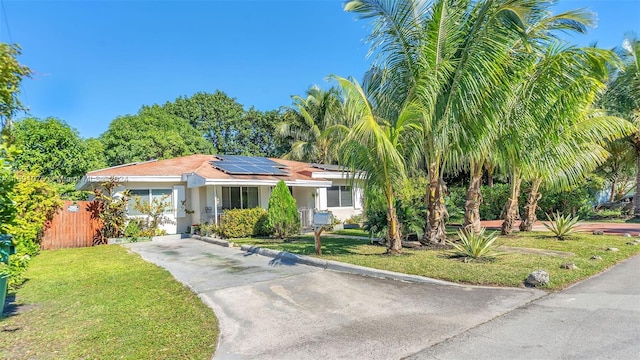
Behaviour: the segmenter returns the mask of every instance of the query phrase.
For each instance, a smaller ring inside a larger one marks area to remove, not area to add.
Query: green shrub
[[[365,220],[365,215],[363,214],[359,214],[357,215],[353,215],[347,219],[346,219],[344,223],[352,225],[359,224],[363,223]]]
[[[218,226],[215,224],[201,224],[199,228],[200,234],[200,235],[205,236],[210,236],[218,233],[219,231]]]
[[[448,222],[461,223],[464,219],[464,211],[466,199],[466,188],[462,187],[449,187],[447,195],[445,197],[445,203],[449,217]]]
[[[159,228],[163,225],[176,223],[167,214],[167,209],[171,209],[171,203],[168,199],[168,195],[166,195],[161,198],[155,198],[150,202],[146,201],[142,201],[140,197],[134,197],[135,202],[133,208],[142,215],[135,217],[135,222],[137,222],[142,236],[149,237],[166,235],[166,230]]]
[[[222,236],[228,238],[238,238],[255,236],[268,235],[265,224],[267,216],[267,211],[261,208],[254,208],[252,209],[239,209],[227,210],[222,213],[220,219],[220,224],[217,228],[217,233]],[[201,235],[206,236],[204,233],[210,231],[205,224],[200,226]]]
[[[569,215],[562,215],[559,213],[554,213],[552,220],[547,214],[547,217],[549,224],[544,223],[544,226],[554,234],[557,239],[562,240],[575,231],[579,220],[579,216],[573,217]]]
[[[481,192],[483,200],[479,208],[480,216],[481,220],[495,220],[500,219],[502,211],[509,197],[510,189],[510,184],[496,184],[492,187],[486,186],[481,186]],[[519,204],[523,204],[523,201],[519,201]]]
[[[280,180],[270,195],[267,218],[268,216],[268,226],[272,229],[274,234],[279,238],[284,238],[299,233],[300,229],[300,221],[295,199],[294,199],[284,181]]]
[[[447,240],[448,243],[454,247],[454,253],[456,256],[474,260],[483,259],[489,259],[493,258],[498,254],[494,251],[495,247],[494,243],[498,236],[496,232],[485,234],[485,230],[483,227],[478,233],[472,232],[467,233],[466,231],[462,230],[457,231],[461,241],[461,244],[453,242]]]
[[[418,175],[408,179],[397,190],[395,205],[396,211],[400,225],[400,231],[403,238],[407,238],[413,236],[420,238],[423,234],[427,211],[425,202],[424,202],[427,185],[427,177]],[[387,233],[387,211],[384,199],[380,193],[371,192],[365,195],[366,206],[365,213],[366,221],[363,228],[368,231],[371,236],[380,237],[386,237]]]
[[[130,239],[131,242],[137,242],[138,240],[141,236],[142,232],[140,226],[139,220],[137,219],[131,219],[126,226],[124,232],[125,237]]]
[[[55,186],[51,183],[45,181],[34,172],[18,172],[15,177],[19,180],[15,185],[12,198],[15,203],[17,212],[14,223],[8,226],[8,233],[12,234],[16,252],[10,259],[11,276],[10,285],[15,286],[22,283],[22,276],[28,265],[29,260],[40,251],[40,240],[47,222],[51,220],[62,203]]]
[[[598,178],[594,177],[574,186],[568,190],[558,191],[546,191],[542,190],[542,197],[538,203],[537,217],[541,218],[545,218],[545,214],[549,214],[558,212],[565,215],[579,216],[582,218],[587,218],[593,214],[593,206],[597,201],[596,193],[602,188],[602,181]]]
[[[125,191],[121,197],[116,197],[116,188],[120,185],[115,178],[112,178],[101,184],[101,188],[94,190],[95,198],[89,205],[92,219],[99,219],[103,225],[99,232],[99,237],[96,242],[103,244],[107,243],[108,238],[118,238],[123,236],[127,220],[126,214],[127,208],[127,203],[129,199],[129,192]]]

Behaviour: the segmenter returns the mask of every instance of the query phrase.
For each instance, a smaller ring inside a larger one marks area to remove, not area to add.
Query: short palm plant
[[[462,243],[456,243],[449,241],[447,241],[450,245],[454,247],[454,253],[456,256],[471,260],[486,259],[491,259],[498,255],[498,254],[495,250],[496,245],[494,244],[498,236],[496,232],[485,234],[485,228],[482,228],[479,232],[460,230],[459,229],[458,234]]]
[[[577,216],[573,217],[569,215],[562,215],[558,212],[553,214],[553,220],[547,213],[547,218],[550,224],[544,223],[544,226],[553,233],[558,240],[563,240],[569,235],[573,233],[577,228],[579,217]]]

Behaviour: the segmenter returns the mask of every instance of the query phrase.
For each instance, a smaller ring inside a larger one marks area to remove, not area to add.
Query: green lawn
[[[384,255],[385,247],[370,245],[367,241],[354,239],[322,237],[323,258],[369,267],[424,276],[456,282],[483,285],[521,287],[528,274],[536,269],[543,269],[549,272],[551,281],[547,288],[557,290],[598,273],[615,264],[640,252],[640,245],[634,246],[625,244],[633,239],[620,236],[598,236],[583,234],[577,234],[564,241],[558,241],[547,232],[533,232],[498,239],[501,246],[568,252],[575,254],[567,258],[535,253],[525,253],[505,252],[494,261],[465,263],[455,258],[451,258],[447,250],[405,250],[401,256]],[[252,239],[239,239],[234,241],[239,244],[248,244],[306,255],[314,256],[313,236],[301,236],[287,241]],[[579,270],[561,270],[560,265],[570,262],[575,263]],[[616,247],[621,251],[615,252],[607,251],[607,247]],[[591,260],[592,255],[600,255],[603,260]]]
[[[106,358],[145,359],[210,359],[214,353],[218,336],[218,326],[216,316],[198,297],[179,283],[167,272],[119,246],[113,245],[88,248],[45,251],[33,259],[27,274],[28,281],[17,291],[15,299],[19,311],[0,320],[0,358],[23,359],[101,359]]]
[[[344,229],[342,230],[338,230],[330,232],[332,234],[339,235],[356,236],[369,237],[369,232],[362,229]]]

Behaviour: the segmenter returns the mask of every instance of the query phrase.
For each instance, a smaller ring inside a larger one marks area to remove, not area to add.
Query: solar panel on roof
[[[215,160],[211,162],[214,167],[228,174],[233,174],[272,175],[288,175],[288,172],[281,170],[286,167],[272,160],[262,157],[254,157],[238,155],[220,155],[216,156],[219,160]]]
[[[323,170],[330,171],[342,171],[346,169],[342,166],[338,165],[316,164],[312,164],[312,167]]]

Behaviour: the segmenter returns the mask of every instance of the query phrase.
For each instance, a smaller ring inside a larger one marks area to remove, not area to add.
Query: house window
[[[245,209],[258,207],[259,205],[258,187],[222,187],[222,209]]]
[[[128,215],[136,216],[137,215],[144,215],[133,207],[136,203],[135,198],[140,198],[141,203],[147,204],[151,201],[163,202],[167,204],[164,213],[169,213],[169,214],[173,212],[172,189],[147,189],[143,190],[130,190],[129,193],[131,198],[128,202],[127,207],[127,211]]]
[[[351,186],[332,186],[327,189],[327,207],[349,207],[353,206],[352,190]]]

